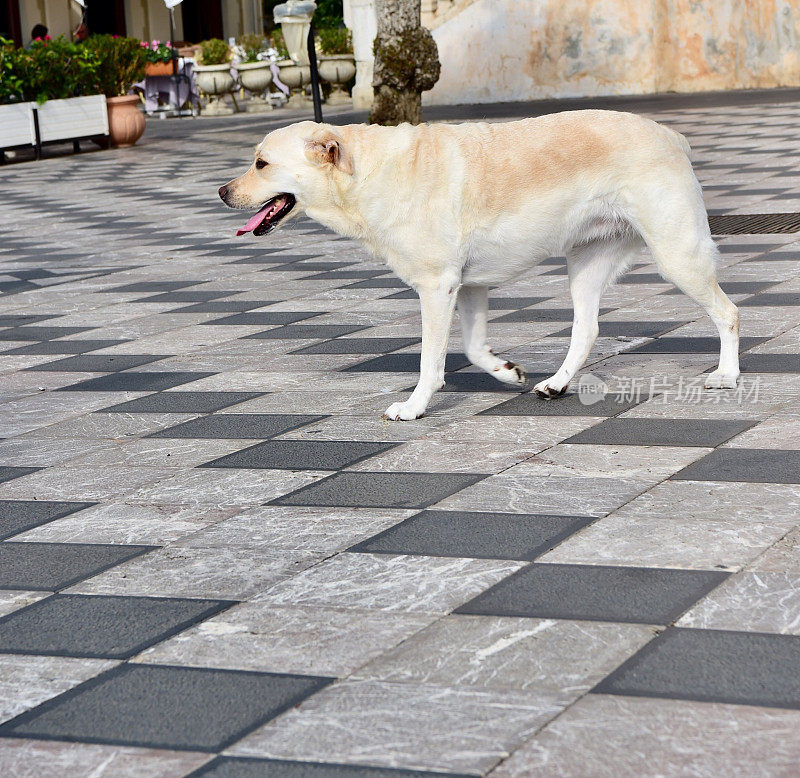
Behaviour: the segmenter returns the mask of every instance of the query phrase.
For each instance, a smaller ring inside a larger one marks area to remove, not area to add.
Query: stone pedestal
[[[375,15],[374,0],[344,0],[344,12],[345,24],[352,32],[353,46],[356,65],[356,80],[352,93],[353,105],[356,110],[369,110],[373,100],[373,89],[372,85],[374,61],[373,52],[373,45],[377,32],[377,24]]]

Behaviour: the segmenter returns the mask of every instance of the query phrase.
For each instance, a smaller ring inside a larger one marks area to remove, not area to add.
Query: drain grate
[[[712,234],[717,235],[750,234],[785,233],[800,232],[800,213],[773,213],[769,214],[721,215],[712,215],[708,217]]]

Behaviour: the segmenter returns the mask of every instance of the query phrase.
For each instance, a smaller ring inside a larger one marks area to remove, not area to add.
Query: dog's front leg
[[[405,402],[392,404],[384,414],[384,418],[392,420],[413,420],[423,415],[432,396],[444,383],[444,370],[448,339],[453,316],[459,283],[443,283],[434,288],[418,289],[421,304],[422,326],[422,344],[419,382],[411,395]]]

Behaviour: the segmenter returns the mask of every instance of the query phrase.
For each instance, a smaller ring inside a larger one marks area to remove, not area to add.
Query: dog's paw
[[[736,388],[737,384],[738,374],[726,373],[718,369],[709,374],[706,378],[703,386],[708,389],[713,389]]]
[[[421,417],[424,413],[425,408],[420,408],[408,402],[402,403],[393,403],[386,411],[383,415],[383,418],[391,421],[408,420],[413,420]]]
[[[549,399],[563,395],[566,391],[568,383],[562,384],[555,382],[553,376],[536,384],[533,388],[534,392],[540,397],[545,399]]]
[[[522,386],[528,381],[524,370],[518,365],[507,360],[505,363],[495,368],[491,374],[498,380],[504,383],[513,384]]]

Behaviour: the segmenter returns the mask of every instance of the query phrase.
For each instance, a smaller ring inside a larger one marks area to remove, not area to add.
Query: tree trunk
[[[373,85],[374,101],[370,117],[370,123],[396,125],[406,121],[417,125],[421,120],[421,93],[432,88],[439,78],[440,70],[437,46],[430,32],[420,25],[420,12],[421,0],[375,0],[377,35],[374,45],[375,60]]]

